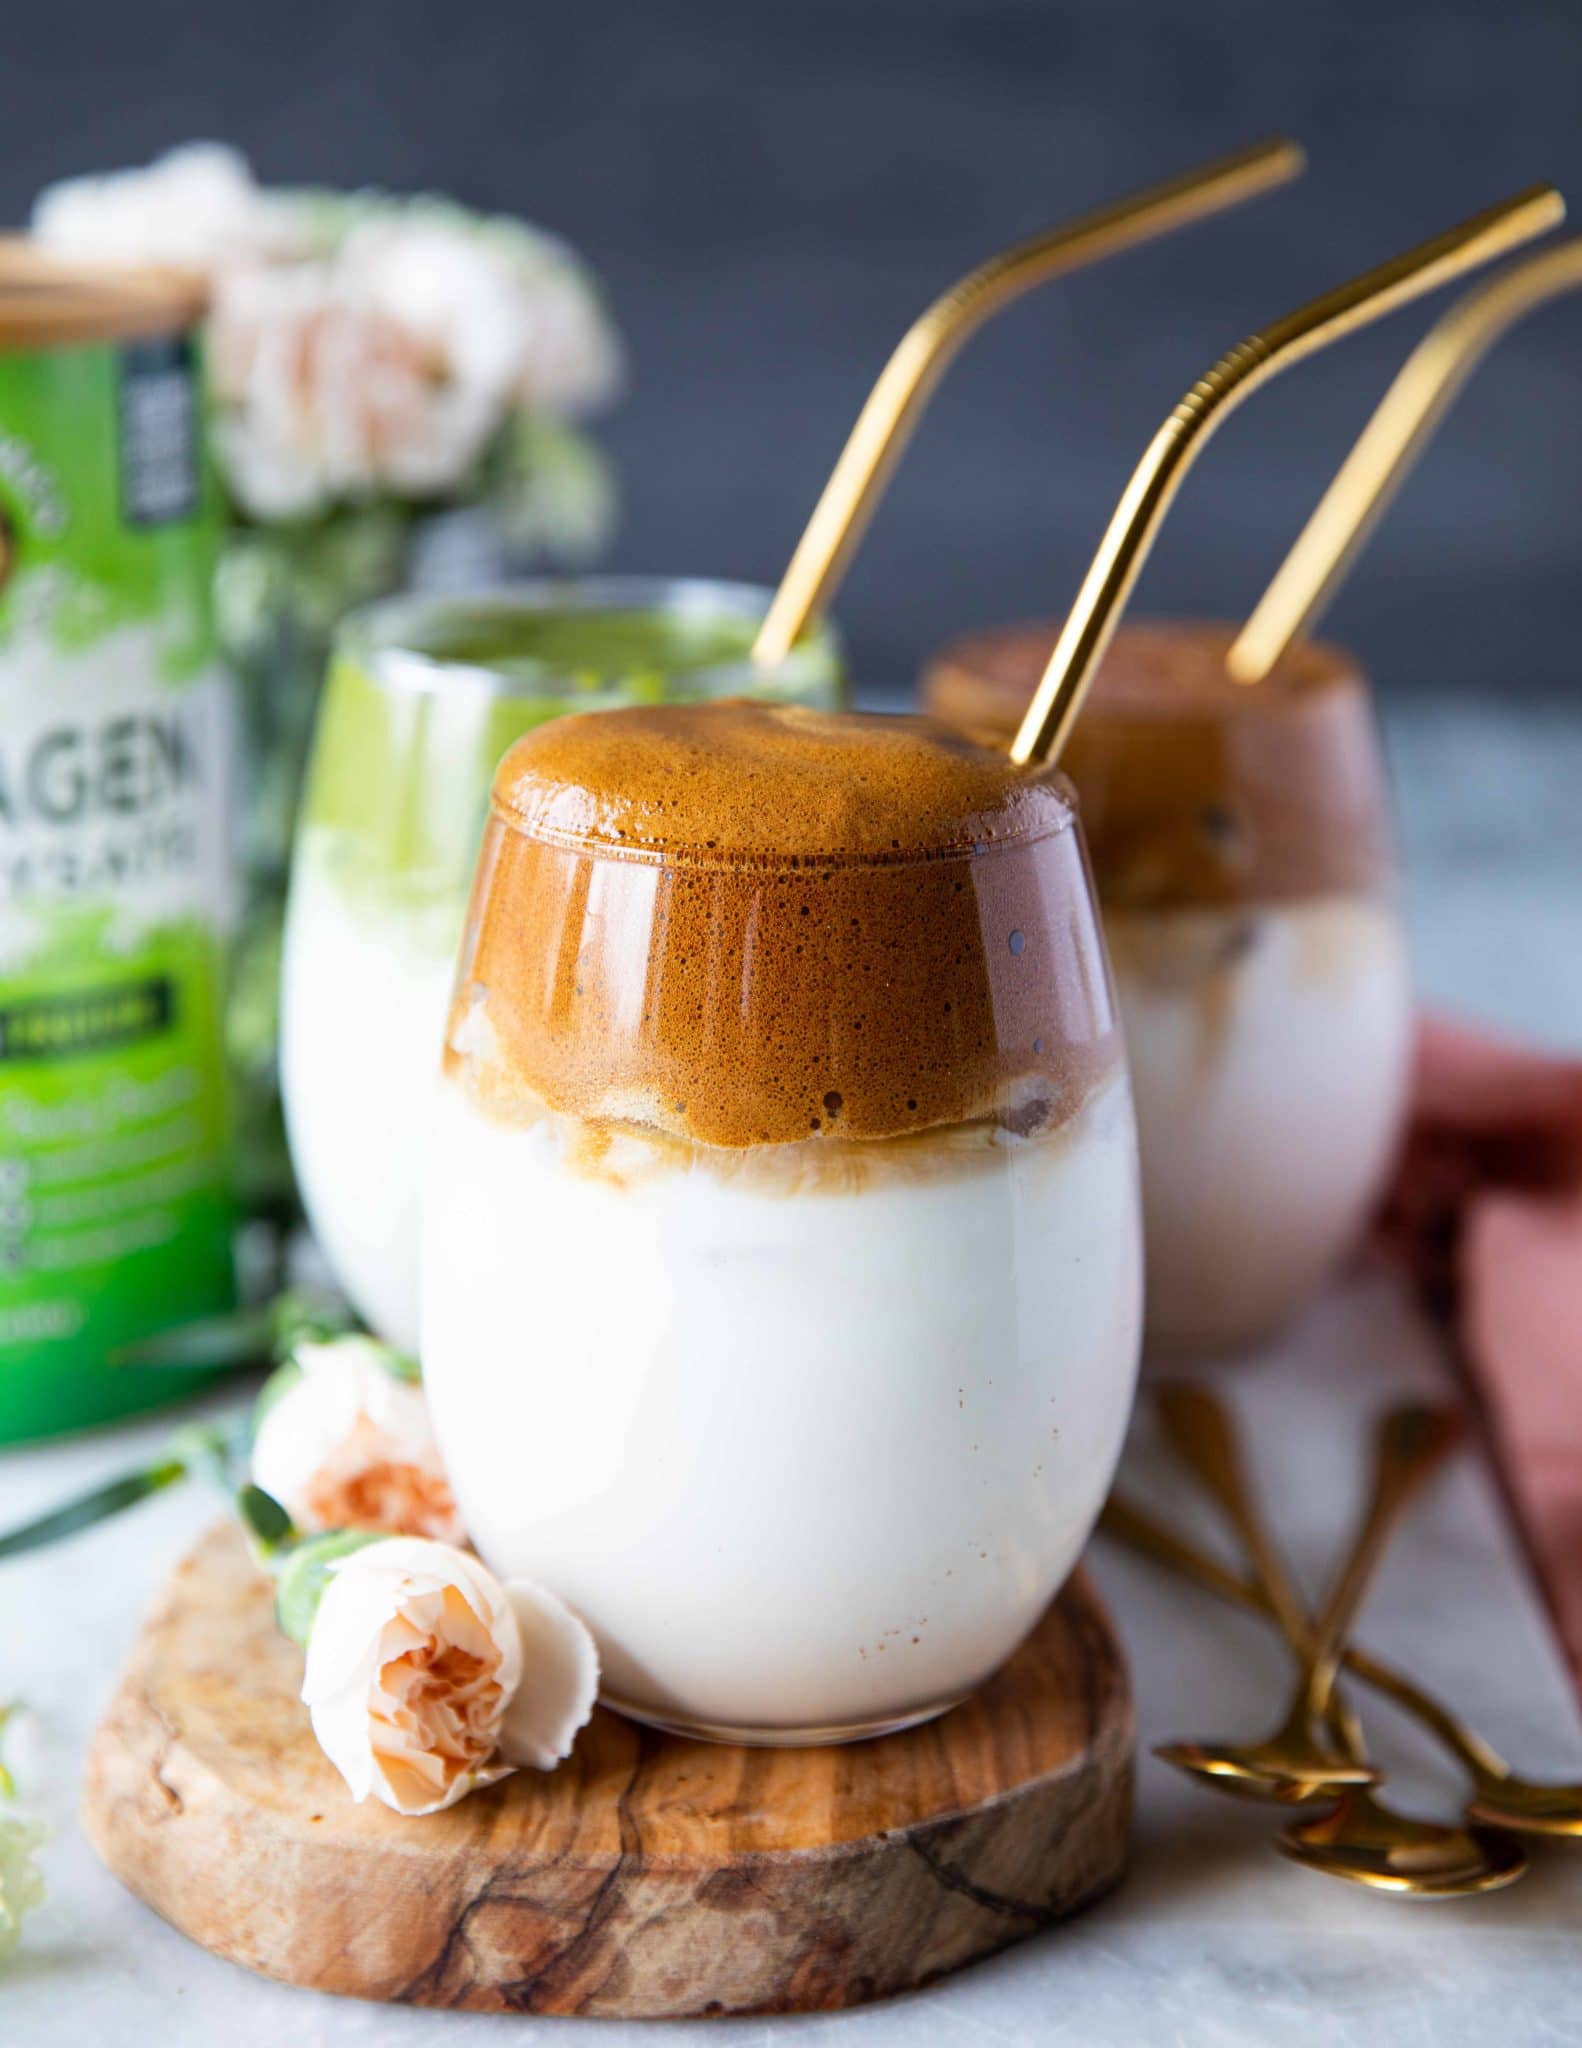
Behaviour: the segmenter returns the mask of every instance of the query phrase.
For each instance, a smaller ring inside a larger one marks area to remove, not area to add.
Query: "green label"
[[[227,785],[234,740],[229,689],[215,662],[208,612],[216,530],[212,494],[202,465],[191,344],[177,337],[0,358],[0,537],[8,560],[0,593],[0,1438],[63,1429],[166,1398],[191,1382],[106,1364],[107,1353],[156,1329],[227,1308],[233,1296],[227,1107],[221,1036],[224,962],[234,909]]]
[[[0,1062],[36,1059],[66,1060],[168,1033],[175,1018],[175,983],[166,975],[146,980],[0,1006]]]

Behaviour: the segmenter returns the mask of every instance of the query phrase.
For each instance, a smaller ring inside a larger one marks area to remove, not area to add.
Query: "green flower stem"
[[[0,1537],[0,1562],[52,1544],[89,1529],[188,1477],[204,1477],[232,1499],[235,1493],[233,1470],[238,1448],[220,1429],[194,1424],[177,1432],[162,1457],[139,1469],[108,1482]]]
[[[188,1476],[188,1465],[183,1458],[168,1456],[145,1467],[111,1481],[0,1537],[0,1562],[62,1540],[106,1520]]]
[[[116,1368],[187,1368],[208,1371],[220,1366],[266,1362],[272,1344],[274,1329],[272,1305],[188,1323],[111,1351],[106,1363]]]
[[[106,1361],[117,1368],[189,1368],[206,1371],[222,1366],[264,1365],[285,1357],[297,1342],[329,1339],[353,1328],[349,1310],[339,1301],[324,1300],[291,1288],[260,1305],[217,1317],[191,1322],[115,1350]]]

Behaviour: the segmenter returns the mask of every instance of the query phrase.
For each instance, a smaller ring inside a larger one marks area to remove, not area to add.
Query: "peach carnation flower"
[[[251,1459],[252,1482],[279,1502],[303,1534],[335,1529],[377,1530],[461,1543],[466,1538],[434,1436],[424,1391],[408,1361],[370,1336],[345,1336],[320,1342],[302,1342],[261,1397]]]
[[[524,1765],[548,1771],[566,1755],[594,1705],[599,1667],[593,1641],[585,1625],[548,1592],[522,1583],[503,1586],[478,1559],[447,1544],[393,1537],[347,1551],[330,1562],[309,1629],[302,1697],[323,1750],[359,1802],[371,1794],[404,1816],[433,1813]]]

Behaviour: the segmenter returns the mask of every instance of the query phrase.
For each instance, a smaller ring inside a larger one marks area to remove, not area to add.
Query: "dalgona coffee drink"
[[[1018,1645],[1074,1563],[1106,1492],[1130,1406],[1140,1326],[1141,1257],[1133,1117],[1109,975],[1068,787],[922,721],[736,704],[565,718],[514,746],[499,771],[456,987],[426,1188],[423,1350],[436,1424],[468,1526],[492,1565],[557,1586],[597,1632],[611,1703],[659,1724],[755,1742],[838,1741],[930,1717],[966,1694]]]
[[[1348,655],[1324,645],[1296,645],[1260,685],[1238,685],[1224,669],[1231,628],[1193,621],[1130,626],[1117,632],[1064,757],[1082,806],[1125,1025],[1142,1145],[1149,1352],[1190,1355],[1242,1350],[1277,1330],[1328,1275],[1361,1233],[1400,1133],[1412,1031],[1406,948],[1396,908],[1388,794],[1366,682]],[[990,741],[1008,745],[1046,662],[1057,628],[1030,624],[972,634],[945,647],[927,669],[923,696],[935,714]]]

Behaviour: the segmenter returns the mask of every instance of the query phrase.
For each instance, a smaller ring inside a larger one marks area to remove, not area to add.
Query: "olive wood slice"
[[[209,1533],[177,1568],[145,1625],[89,1757],[83,1814],[90,1837],[109,1870],[160,1915],[213,1953],[294,1985],[370,1999],[444,2008],[636,2017],[835,2009],[911,1988],[1055,1924],[1118,1880],[1126,1859],[1134,1729],[1125,1663],[1106,1612],[1079,1571],[1008,1665],[972,1699],[930,1725],[848,1747],[780,1750],[718,1746],[646,1730],[601,1709],[555,1774],[521,1773],[437,1816],[404,1820],[374,1802],[356,1806],[317,1747],[299,1698],[302,1656],[273,1626],[270,1589],[229,1525]]]

